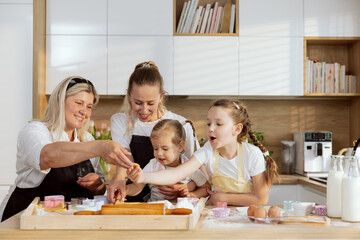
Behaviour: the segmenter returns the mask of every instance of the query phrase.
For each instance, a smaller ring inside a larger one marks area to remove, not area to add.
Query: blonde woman
[[[131,159],[143,168],[154,158],[154,152],[151,144],[150,137],[152,130],[156,123],[163,119],[173,119],[183,123],[186,134],[184,153],[186,157],[191,158],[195,148],[200,146],[194,134],[194,130],[192,124],[187,122],[185,118],[179,115],[166,110],[164,103],[164,95],[165,93],[163,79],[158,68],[154,62],[149,61],[137,64],[129,79],[127,91],[123,104],[122,113],[114,114],[111,118],[111,131],[113,140],[119,143],[126,149],[132,153]],[[116,188],[120,193],[122,199],[126,197],[125,183],[126,171],[122,168],[118,168],[116,179],[108,187],[108,201],[114,201],[119,197],[114,195]],[[174,187],[159,187],[159,191],[163,194],[170,200],[176,198],[177,194]],[[134,197],[127,197],[127,201],[147,201],[147,197],[150,190],[146,186],[143,191],[138,195]],[[188,185],[190,191],[194,190],[196,186],[192,180]]]
[[[125,168],[131,167],[132,163],[126,156],[130,154],[115,141],[94,141],[93,137],[87,131],[93,106],[98,102],[99,97],[93,85],[90,81],[80,77],[70,77],[65,79],[55,88],[50,97],[48,106],[42,119],[29,122],[21,131],[18,136],[17,151],[17,176],[14,186],[12,186],[0,207],[0,217],[3,221],[26,208],[36,196],[40,196],[42,201],[46,195],[64,195],[66,201],[70,201],[72,197],[91,197],[98,194],[104,194],[106,189],[103,180],[103,176],[99,164],[99,156],[103,157],[108,163],[119,165]]]

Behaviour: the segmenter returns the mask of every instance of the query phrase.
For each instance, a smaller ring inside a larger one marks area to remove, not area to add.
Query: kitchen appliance
[[[332,133],[323,131],[315,132],[300,131],[298,132],[294,132],[294,139],[296,147],[296,159],[295,172],[299,174],[311,177],[327,177],[330,167],[331,158],[332,152]]]
[[[281,141],[281,150],[282,148],[281,157],[281,168],[280,166],[281,171],[280,172],[284,174],[290,174],[294,173],[295,169],[295,142],[293,141]]]

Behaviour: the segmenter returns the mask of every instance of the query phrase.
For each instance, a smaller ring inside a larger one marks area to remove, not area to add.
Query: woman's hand
[[[115,180],[117,181],[113,181],[106,187],[107,189],[107,197],[108,201],[114,203],[118,200],[123,201],[125,201],[126,194],[126,181],[128,180]]]
[[[126,173],[127,173],[128,177],[132,182],[137,184],[140,183],[144,183],[145,179],[144,173],[140,167],[132,167],[128,169]]]
[[[77,181],[78,184],[83,187],[95,193],[100,193],[104,194],[105,190],[105,185],[102,181],[99,175],[95,173],[89,173],[83,177],[79,177]]]
[[[108,163],[126,168],[127,169],[131,168],[133,165],[132,161],[126,156],[131,156],[131,153],[129,152],[118,143],[114,141],[104,140],[99,140],[102,141],[101,156]]]

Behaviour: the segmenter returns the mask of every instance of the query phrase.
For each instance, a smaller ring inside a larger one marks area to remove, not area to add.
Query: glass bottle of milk
[[[342,162],[344,158],[344,156],[338,155],[332,155],[331,158],[331,168],[328,175],[327,182],[327,190],[326,194],[327,204],[327,214],[329,217],[340,218],[341,216],[341,188],[343,175],[344,173],[343,168],[343,164]]]
[[[360,178],[358,161],[356,156],[346,156],[345,159],[348,163],[345,170],[342,182],[342,193],[341,206],[342,204],[341,211],[341,216],[342,220],[346,221],[355,222],[360,221]]]

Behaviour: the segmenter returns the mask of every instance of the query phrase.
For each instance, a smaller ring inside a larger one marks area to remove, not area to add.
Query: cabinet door
[[[272,185],[269,192],[269,200],[267,204],[268,205],[283,205],[283,202],[286,201],[297,201],[298,199],[298,194],[297,185],[295,184],[291,185]]]
[[[240,51],[239,60],[240,78],[239,83],[240,95],[277,95],[281,96],[286,95],[303,95],[303,38],[297,37],[239,37],[240,45],[239,47]]]
[[[49,34],[104,34],[105,36],[107,29],[107,0],[47,0],[46,5],[46,33]]]
[[[0,125],[2,126],[0,142],[0,150],[1,154],[0,163],[0,185],[4,186],[0,191],[1,196],[5,191],[5,184],[13,184],[16,177],[16,167],[17,137],[19,132],[32,117],[32,98],[33,78],[32,74],[33,44],[33,8],[32,4],[0,4],[0,63],[1,69],[0,92],[0,114],[1,112]]]
[[[107,94],[107,73],[106,36],[79,36],[47,35],[46,40],[46,93],[51,95],[51,93],[58,83],[67,77],[75,75],[76,76],[81,76],[91,81],[99,94]]]
[[[166,35],[170,36],[173,32],[173,0],[157,0],[153,1],[145,0],[133,0],[129,1],[109,0],[108,3],[108,35]]]
[[[360,37],[360,0],[304,0],[304,35],[307,37]]]
[[[200,37],[174,37],[174,95],[238,95],[238,38],[232,37]]]
[[[270,1],[268,0],[239,0],[239,16],[240,36],[292,36],[303,37],[303,0],[274,0]]]
[[[169,94],[173,94],[173,38],[164,36],[160,37],[156,36],[144,36],[140,37],[134,36],[108,36],[108,94],[112,95],[116,94],[125,95],[128,83],[128,80],[135,67],[138,63],[151,60],[155,62],[159,69],[164,81],[164,88]]]

